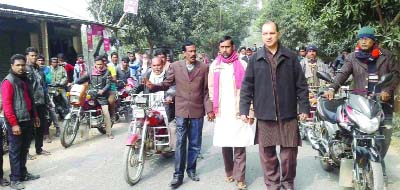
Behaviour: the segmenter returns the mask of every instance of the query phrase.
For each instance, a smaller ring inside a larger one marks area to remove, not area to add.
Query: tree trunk
[[[376,6],[376,10],[379,18],[379,22],[382,28],[383,26],[384,30],[386,27],[384,21],[383,14],[381,8],[380,0],[375,0],[376,4],[377,4]]]
[[[96,56],[98,56],[100,51],[100,49],[103,43],[103,39],[104,41],[103,37],[101,37],[96,47],[95,51],[93,55]]]
[[[148,37],[147,36],[147,40],[149,47],[149,55],[152,56],[153,54],[153,48],[154,50],[153,46],[154,44],[152,40]]]

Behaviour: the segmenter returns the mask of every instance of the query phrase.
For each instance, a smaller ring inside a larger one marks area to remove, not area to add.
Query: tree
[[[161,46],[178,47],[184,40],[189,39],[194,41],[205,50],[209,51],[214,48],[217,40],[224,35],[232,35],[238,42],[247,36],[247,29],[255,15],[255,0],[249,0],[245,1],[239,0],[167,0],[154,0],[150,1],[140,1],[138,15],[128,15],[123,22],[124,27],[129,29],[121,33],[120,38],[123,44],[132,44],[138,48],[149,47],[151,53],[154,46]],[[118,23],[123,13],[123,0],[91,0],[89,4],[91,13],[94,15],[96,20],[112,24]]]
[[[396,0],[345,0],[293,0],[289,1],[277,0],[266,0],[267,6],[263,9],[264,14],[259,19],[259,24],[267,18],[271,18],[282,26],[283,35],[282,40],[292,48],[296,47],[300,44],[307,44],[311,43],[317,45],[326,55],[333,56],[338,52],[345,48],[353,48],[356,42],[356,33],[360,27],[368,25],[375,27],[380,45],[391,50],[399,56],[400,42],[400,28],[399,24],[400,20],[400,1]]]

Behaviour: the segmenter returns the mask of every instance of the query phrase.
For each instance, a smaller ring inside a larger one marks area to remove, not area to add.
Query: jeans
[[[176,136],[177,140],[176,142],[175,161],[175,167],[174,178],[183,179],[185,167],[186,159],[187,157],[187,162],[186,173],[196,173],[196,163],[200,148],[201,144],[201,137],[202,139],[201,133],[203,126],[203,118],[188,118],[176,117]],[[186,149],[186,144],[188,144],[188,149]],[[186,152],[189,154],[186,157]]]
[[[19,124],[22,134],[20,135],[13,135],[11,125],[7,124],[9,144],[9,157],[11,169],[10,180],[13,181],[21,181],[23,177],[27,174],[26,161],[27,163],[27,156],[31,141],[33,134],[33,127],[34,129],[33,120],[28,122],[20,122]]]

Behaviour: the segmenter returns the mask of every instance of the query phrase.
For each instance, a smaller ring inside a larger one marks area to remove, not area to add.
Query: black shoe
[[[25,185],[20,181],[11,181],[10,189],[11,187],[11,189],[20,190],[25,189]]]
[[[56,129],[55,137],[60,137],[60,128],[58,126]]]
[[[7,179],[3,178],[0,178],[0,186],[5,187],[5,186],[9,186],[10,184],[10,183]]]
[[[48,151],[43,149],[42,150],[41,152],[37,152],[37,155],[44,155],[47,156],[52,154]]]
[[[191,172],[187,173],[188,176],[191,180],[196,181],[200,181],[200,179],[197,175],[197,174],[193,172]]]
[[[23,178],[22,176],[22,181],[30,181],[35,180],[40,178],[40,175],[35,175],[30,173],[26,173],[26,174]]]
[[[174,189],[178,188],[181,184],[182,186],[183,181],[182,183],[182,179],[177,179],[179,178],[174,177],[172,181],[170,182],[170,186]]]

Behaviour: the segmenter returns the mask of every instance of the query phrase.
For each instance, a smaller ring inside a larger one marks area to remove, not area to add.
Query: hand
[[[150,89],[150,90],[154,88],[154,84],[149,81],[150,80],[146,80],[144,81],[147,88]]]
[[[19,125],[15,125],[17,126],[12,126],[12,133],[13,135],[17,135],[17,136],[22,134],[21,130]]]
[[[167,104],[169,104],[173,103],[173,101],[172,97],[168,96],[167,96],[165,100]]]
[[[380,94],[381,100],[384,102],[388,102],[389,101],[391,96],[390,95],[388,92],[384,91],[383,90]]]
[[[35,117],[34,122],[34,127],[39,128],[40,126],[40,119],[37,117]]]
[[[208,121],[212,121],[215,119],[215,115],[214,112],[209,112],[208,114],[207,112]]]
[[[249,124],[252,125],[254,123],[255,119],[253,118],[249,118]]]
[[[308,118],[308,114],[304,113],[300,113],[302,114],[298,114],[300,115],[298,116],[300,121],[304,121]]]
[[[241,120],[245,123],[249,123],[249,119],[248,116],[244,115],[241,115]]]
[[[68,82],[67,87],[69,87],[73,84],[71,83],[69,83]]]
[[[327,90],[329,91],[325,91],[323,95],[323,97],[327,98],[328,100],[332,100],[334,97],[334,91],[332,90]]]
[[[99,90],[98,93],[99,95],[103,95],[104,91],[105,90]]]

